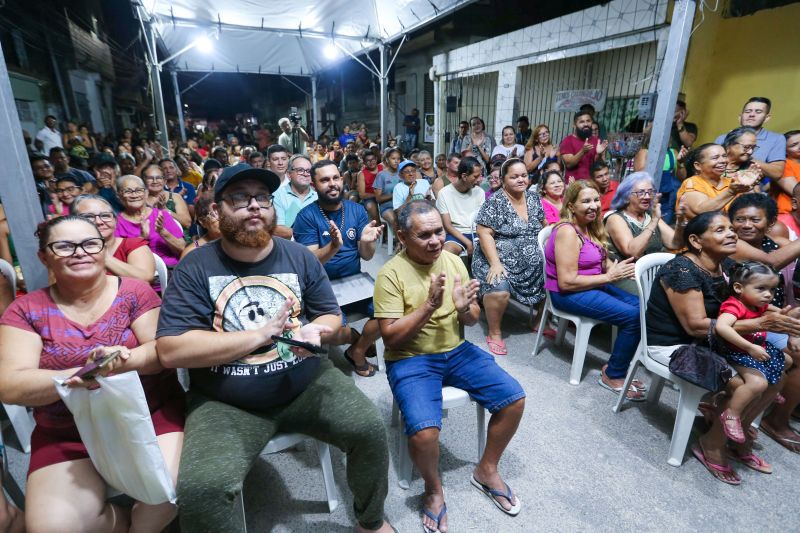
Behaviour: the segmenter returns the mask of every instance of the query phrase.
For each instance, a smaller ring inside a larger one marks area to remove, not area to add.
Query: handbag
[[[669,371],[679,377],[695,385],[712,392],[718,392],[725,388],[728,382],[733,376],[733,371],[726,359],[714,351],[714,328],[717,320],[712,319],[709,328],[708,335],[709,347],[702,346],[694,342],[692,344],[680,347],[670,356]]]
[[[107,484],[137,500],[152,505],[176,501],[176,492],[157,440],[144,393],[138,374],[133,371],[106,377],[96,376],[100,388],[93,390],[62,387],[62,378],[54,378],[57,392],[73,415],[82,441],[97,471]]]

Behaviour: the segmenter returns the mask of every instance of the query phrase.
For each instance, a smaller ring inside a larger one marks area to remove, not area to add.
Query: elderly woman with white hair
[[[139,237],[147,241],[152,252],[162,258],[168,267],[172,267],[178,263],[182,252],[186,245],[183,235],[183,229],[175,220],[168,210],[149,207],[146,202],[147,198],[147,190],[143,182],[139,177],[132,175],[126,175],[118,178],[116,183],[119,196],[124,209],[119,215],[115,232],[116,237]]]
[[[622,260],[632,256],[637,259],[647,254],[680,249],[684,246],[683,239],[683,229],[686,223],[683,213],[678,213],[675,230],[661,218],[661,207],[652,178],[647,172],[634,172],[626,177],[619,186],[611,204],[612,210],[605,220],[605,227],[609,237],[609,255],[611,259]],[[616,286],[636,295],[637,290],[634,280],[624,279],[615,283]]]

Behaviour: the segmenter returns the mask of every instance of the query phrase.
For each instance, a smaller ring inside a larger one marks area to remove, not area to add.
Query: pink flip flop
[[[715,478],[724,483],[731,485],[741,485],[741,479],[731,467],[727,465],[720,465],[708,462],[700,446],[692,446],[692,454],[700,461]],[[729,474],[733,474],[734,479],[730,480],[721,477],[721,474]]]
[[[506,345],[504,341],[502,340],[497,341],[486,335],[485,339],[489,348],[489,351],[494,355],[500,356],[508,354]]]

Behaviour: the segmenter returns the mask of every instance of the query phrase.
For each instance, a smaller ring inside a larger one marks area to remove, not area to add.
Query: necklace
[[[338,227],[340,231],[343,231],[345,223],[345,213],[344,204],[343,202],[341,208],[342,212],[341,219],[341,223]],[[333,220],[327,216],[324,210],[322,208],[318,201],[317,203],[318,208],[323,217],[328,220]],[[336,224],[336,222],[333,223]]]

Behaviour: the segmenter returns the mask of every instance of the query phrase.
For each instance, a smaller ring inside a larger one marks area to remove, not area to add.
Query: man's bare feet
[[[384,521],[380,528],[375,530],[370,530],[364,528],[357,523],[354,529],[355,533],[373,533],[371,532],[380,533],[395,533],[396,531],[390,524],[388,521]]]
[[[435,518],[440,515],[445,504],[444,496],[443,492],[426,492],[423,498],[423,509],[428,510]],[[422,517],[423,526],[434,532],[438,531],[444,533],[447,531],[448,527],[447,513],[443,514],[438,522],[423,512]]]
[[[493,489],[505,493],[507,489],[505,483],[496,470],[492,471],[481,470],[480,465],[474,469],[473,476],[476,481]],[[519,502],[515,493],[513,496],[513,505],[505,498],[500,497],[495,499],[504,509],[509,510]]]

